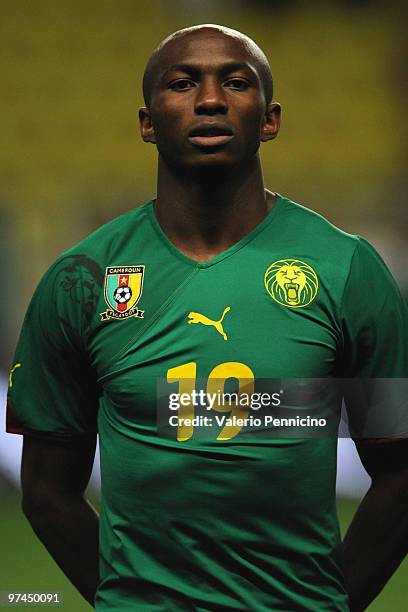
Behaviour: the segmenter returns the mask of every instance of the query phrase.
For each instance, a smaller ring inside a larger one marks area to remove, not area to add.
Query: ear
[[[156,144],[154,127],[151,119],[151,115],[150,110],[146,107],[141,107],[139,110],[139,115],[140,131],[143,141],[149,143]]]
[[[279,103],[275,102],[271,102],[268,106],[265,114],[264,121],[261,134],[261,141],[264,142],[274,139],[277,135],[279,131],[280,125],[281,111],[281,107]]]

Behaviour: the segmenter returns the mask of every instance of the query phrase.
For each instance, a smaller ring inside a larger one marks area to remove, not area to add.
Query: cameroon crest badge
[[[307,306],[315,299],[318,289],[318,279],[316,273],[312,267],[303,261],[296,259],[281,259],[271,264],[267,269],[264,276],[264,281],[265,287],[269,294],[277,303],[290,308],[302,308]]]
[[[102,322],[109,319],[125,319],[131,317],[144,318],[144,311],[139,309],[137,305],[142,295],[145,265],[138,265],[136,266],[112,266],[106,268],[104,290],[104,297],[109,309],[100,314]]]

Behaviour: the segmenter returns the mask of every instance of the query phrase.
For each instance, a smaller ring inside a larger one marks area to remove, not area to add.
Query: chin
[[[189,159],[185,158],[185,165],[191,169],[218,168],[239,168],[246,160],[246,158],[238,157],[226,151],[218,150],[220,151],[204,151],[198,155],[191,156]]]
[[[166,155],[162,155],[168,167],[173,168],[173,171],[184,176],[190,176],[197,179],[211,175],[215,177],[220,173],[240,172],[238,171],[249,162],[248,155],[238,155],[226,150],[205,150],[184,151],[182,155]]]
[[[193,164],[189,164],[184,167],[183,170],[184,175],[188,175],[197,180],[214,180],[221,179],[225,180],[229,175],[234,174],[240,171],[240,163],[235,160],[221,158],[208,158],[197,161]]]

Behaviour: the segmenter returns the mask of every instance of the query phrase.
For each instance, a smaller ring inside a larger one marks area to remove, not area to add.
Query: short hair
[[[261,81],[263,85],[266,102],[268,104],[272,101],[273,93],[273,80],[269,63],[265,54],[255,42],[255,41],[246,35],[238,31],[225,26],[214,24],[202,24],[178,30],[167,37],[162,41],[154,51],[148,61],[144,72],[143,81],[143,94],[146,106],[150,106],[154,82],[155,69],[162,50],[169,44],[176,41],[184,36],[207,29],[215,30],[222,34],[233,38],[239,41],[246,49],[251,56],[255,58]]]

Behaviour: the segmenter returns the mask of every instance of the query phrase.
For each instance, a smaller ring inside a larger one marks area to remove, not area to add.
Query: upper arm
[[[88,309],[85,288],[89,283],[82,266],[71,257],[57,261],[43,277],[32,299],[24,321],[17,348],[8,391],[7,431],[35,436],[46,435],[49,441],[51,434],[73,438],[97,433],[97,415],[100,392],[96,371],[91,362],[87,342],[86,324]]]
[[[25,435],[24,438],[21,471],[21,478],[23,497],[23,506],[28,507],[39,507],[49,498],[56,495],[82,495],[89,481],[94,460],[96,444],[96,434],[85,434],[87,435],[61,437]]]
[[[366,378],[404,378],[408,376],[408,310],[407,305],[391,273],[379,255],[368,242],[360,238],[354,254],[343,296],[341,324],[344,344],[344,375],[349,377]]]
[[[359,239],[353,258],[343,297],[342,311],[343,359],[344,392],[349,420],[350,431],[353,438],[399,438],[408,433],[408,308],[392,275],[376,251],[363,239]],[[360,448],[362,456],[371,456],[371,449]],[[385,456],[390,454],[384,449]]]
[[[385,476],[392,476],[401,480],[403,484],[408,485],[408,438],[391,439],[354,440],[360,458],[365,469],[372,479],[374,481]]]

